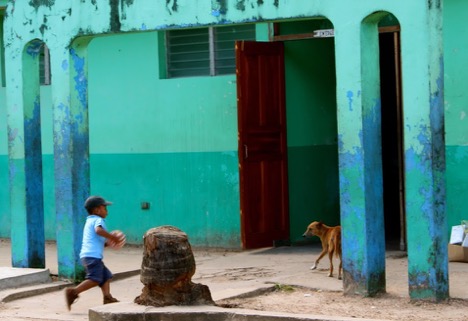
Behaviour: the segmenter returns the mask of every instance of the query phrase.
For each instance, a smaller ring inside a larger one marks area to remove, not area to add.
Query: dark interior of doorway
[[[385,231],[386,250],[406,250],[406,233],[404,205],[404,164],[402,150],[403,142],[402,127],[401,72],[399,31],[393,31],[391,32],[383,32],[379,34],[381,83],[382,149],[383,183],[383,196]]]

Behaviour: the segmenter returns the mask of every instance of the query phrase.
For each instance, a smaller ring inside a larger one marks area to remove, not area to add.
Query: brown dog
[[[321,222],[313,221],[307,228],[307,229],[303,235],[303,237],[312,236],[317,236],[320,238],[322,245],[322,251],[311,268],[313,270],[317,268],[319,262],[327,252],[329,257],[330,263],[330,271],[328,275],[329,277],[333,277],[333,253],[339,258],[340,262],[338,274],[338,279],[342,279],[342,259],[341,236],[341,226],[337,226],[331,227],[326,225]]]

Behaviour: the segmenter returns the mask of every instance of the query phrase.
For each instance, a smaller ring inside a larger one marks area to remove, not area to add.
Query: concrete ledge
[[[52,282],[51,281],[49,269],[40,269],[22,268],[0,267],[0,290],[15,288],[37,284]]]
[[[136,269],[134,270],[119,272],[117,272],[113,273],[113,276],[112,281],[115,281],[120,280],[134,276],[140,274],[140,269]]]
[[[6,268],[0,267],[0,302],[10,302],[16,300],[61,290],[66,287],[74,285],[72,283],[65,280],[52,282],[48,269],[44,270],[21,268]],[[114,275],[113,280],[120,280],[139,274],[140,269],[116,273]]]
[[[59,281],[48,284],[44,284],[32,286],[3,290],[5,291],[0,291],[0,302],[10,302],[16,300],[34,296],[51,292],[60,290],[66,287],[71,285],[71,283],[66,281]]]
[[[167,321],[234,321],[352,321],[371,321],[370,319],[365,319],[346,317],[337,317],[313,315],[295,314],[263,311],[234,309],[229,309],[212,306],[172,306],[160,308],[138,305],[134,303],[116,303],[89,309],[89,321],[158,321],[162,320]],[[379,320],[371,319],[375,321]]]

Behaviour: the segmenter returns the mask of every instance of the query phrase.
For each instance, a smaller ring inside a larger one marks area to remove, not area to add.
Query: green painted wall
[[[189,234],[192,245],[219,247],[240,247],[239,189],[237,151],[237,117],[235,76],[159,79],[158,37],[156,32],[147,33],[99,38],[90,43],[89,81],[89,96],[91,188],[92,193],[104,195],[114,202],[108,220],[110,228],[119,228],[127,232],[129,243],[141,243],[141,237],[147,229],[160,225],[169,224],[177,226]],[[150,210],[141,210],[141,202],[151,203]]]
[[[159,79],[158,52],[158,38],[156,32],[96,38],[89,46],[89,96],[91,191],[96,194],[101,194],[115,203],[107,220],[110,228],[119,228],[127,233],[129,243],[141,243],[143,234],[151,227],[164,224],[176,225],[189,234],[193,245],[217,247],[240,247],[239,191],[237,151],[237,117],[235,76],[182,78],[178,79]],[[45,227],[46,239],[55,239],[54,167],[52,137],[52,119],[50,87],[42,86],[41,91],[41,102],[45,212]],[[1,180],[6,182],[0,189],[0,237],[9,237],[9,204],[6,127],[2,128],[0,165],[2,164]],[[141,202],[151,203],[150,210],[141,210]],[[0,121],[6,125],[6,111],[2,109]],[[4,101],[3,90],[0,97]]]
[[[8,165],[7,148],[7,138],[6,119],[5,96],[5,87],[1,87],[0,90],[0,183],[0,237],[10,237],[10,216],[9,193]]]
[[[336,84],[334,56],[334,38],[323,38],[285,42],[285,52],[287,115],[288,155],[290,211],[290,238],[293,243],[297,243],[305,241],[318,241],[318,239],[304,240],[302,236],[308,224],[316,220],[329,225],[336,225],[340,224],[338,169],[337,129],[336,116]],[[280,24],[281,34],[302,34],[316,29],[333,28],[328,20],[311,20],[305,21],[284,23]]]
[[[161,225],[174,225],[185,231],[189,236],[191,244],[197,246],[222,247],[240,247],[238,176],[237,172],[238,164],[236,152],[197,153],[127,154],[106,154],[92,155],[91,162],[92,191],[105,191],[105,195],[115,203],[109,210],[108,223],[110,229],[123,229],[128,236],[129,243],[137,244],[141,243],[144,232],[150,228]],[[140,203],[147,200],[151,206],[149,210],[141,210]]]
[[[7,122],[5,82],[4,76],[5,68],[4,64],[5,62],[3,46],[3,37],[0,37],[0,116],[0,193],[0,237],[10,237],[10,219],[9,190],[7,146]],[[0,12],[0,31],[3,35],[3,29],[4,13],[2,9]],[[0,1],[0,6],[4,6],[6,1]]]
[[[52,116],[50,90],[50,86],[41,86],[41,120],[43,128],[41,132],[43,152],[44,191],[45,223],[45,231],[46,239],[55,239],[55,210],[53,169],[52,140]],[[0,88],[0,125],[0,163],[0,182],[3,182],[0,186],[0,238],[10,238],[10,221],[11,223],[8,177],[8,146],[6,120],[5,99],[5,87]]]
[[[159,180],[169,181],[169,177],[158,177],[158,173],[166,171],[163,160],[170,159],[176,164],[186,164],[191,157],[207,160],[211,165],[225,170],[226,181],[235,181],[237,177],[236,151],[237,135],[234,76],[185,79],[159,79],[157,33],[152,33],[105,37],[93,40],[90,47],[90,91],[91,179],[93,192],[103,194],[117,202],[109,217],[109,223],[116,228],[128,213],[136,213],[142,217],[128,227],[132,232],[130,239],[138,242],[138,234],[153,224],[172,220],[167,207],[160,209]],[[334,88],[333,39],[287,42],[286,49],[290,200],[291,218],[291,240],[298,240],[307,222],[317,219],[338,221],[336,154],[336,102]],[[468,83],[467,73],[458,71],[467,69],[468,40],[461,35],[466,33],[466,4],[460,0],[446,0],[444,4],[446,133],[447,169],[447,213],[449,226],[467,218],[468,209],[465,200],[468,195],[468,136],[466,113],[467,96],[464,84]],[[43,147],[44,157],[46,238],[55,239],[54,199],[53,191],[52,122],[49,87],[43,87],[41,93],[43,113]],[[6,125],[0,128],[0,180],[5,183],[0,187],[0,237],[9,237],[9,206]],[[216,201],[206,208],[222,208],[219,213],[233,225],[231,233],[239,233],[238,199],[236,195],[229,195],[228,200]],[[0,89],[0,124],[6,124],[5,88]],[[126,185],[141,188],[143,194],[134,201],[130,201]],[[202,177],[213,177],[205,166],[201,166],[194,176],[200,180],[196,185],[200,189]],[[183,193],[189,203],[196,198],[181,191],[175,183],[166,187],[179,191],[171,197],[175,199]],[[296,23],[283,23],[281,32],[302,28]],[[149,201],[152,205],[150,212],[139,209],[140,201]],[[203,210],[198,210],[185,221],[199,220]],[[141,174],[128,173],[133,164],[139,164]],[[105,177],[101,175],[110,168],[115,170]],[[190,232],[201,233],[197,226]],[[237,240],[227,242],[233,245]]]
[[[39,146],[32,131],[37,123],[37,81],[30,71],[38,68],[34,59],[39,40],[47,43],[52,52],[54,123],[57,196],[59,235],[59,274],[75,277],[77,272],[81,199],[87,194],[90,181],[92,191],[113,199],[134,200],[124,184],[141,189],[140,182],[152,192],[145,195],[166,220],[190,222],[188,233],[195,235],[195,244],[213,227],[217,232],[210,241],[224,247],[236,243],[237,234],[223,235],[224,222],[239,222],[237,184],[231,180],[237,176],[236,156],[235,95],[234,77],[199,78],[167,81],[158,79],[156,37],[150,33],[133,38],[93,41],[88,55],[87,45],[92,36],[123,32],[142,32],[217,24],[274,21],[326,17],[335,24],[336,98],[338,109],[340,199],[345,278],[344,293],[372,295],[385,289],[385,256],[381,194],[382,184],[380,155],[380,98],[378,82],[378,21],[388,12],[394,13],[402,28],[402,75],[405,133],[405,157],[408,233],[408,269],[410,298],[440,300],[448,298],[448,274],[444,176],[443,103],[442,1],[410,0],[403,5],[397,1],[367,0],[352,3],[346,0],[299,2],[293,6],[281,1],[268,2],[252,0],[239,2],[198,0],[176,3],[141,0],[110,3],[53,1],[9,2],[6,29],[6,78],[8,86],[8,125],[11,130],[9,155],[12,202],[14,228],[12,234],[19,265],[32,253],[25,245],[32,245],[34,238],[42,240],[30,200],[38,202],[43,188],[26,173],[37,173],[37,163],[24,150],[35,152]],[[317,141],[303,142],[292,134],[291,145],[293,163],[304,156],[320,153],[332,160],[325,147],[333,148],[335,135],[330,124]],[[205,205],[205,196],[226,186],[234,187],[236,204],[211,196]],[[130,203],[124,209],[125,215],[114,212],[118,224],[136,210]],[[126,229],[144,229],[144,215],[139,215]],[[91,140],[91,164],[87,157],[88,128]],[[293,115],[305,105],[297,103],[288,114]],[[159,192],[156,186],[161,180],[167,190]],[[155,214],[148,220],[149,224],[160,222]],[[309,183],[300,184],[293,178],[291,185],[307,187]],[[88,96],[90,112],[90,128],[87,121]],[[131,176],[132,166],[137,166],[138,174]],[[160,200],[169,201],[171,205],[157,204]],[[88,165],[91,165],[91,182],[88,178]],[[227,173],[222,178],[216,171]],[[157,199],[166,191],[166,198]]]
[[[91,192],[101,194],[114,201],[108,220],[109,227],[125,229],[130,243],[141,243],[141,237],[148,228],[164,224],[177,225],[189,234],[193,245],[233,247],[240,246],[239,190],[238,181],[236,85],[235,76],[160,79],[158,33],[153,32],[95,38],[89,46],[89,95]],[[289,162],[291,241],[300,243],[306,226],[313,220],[322,220],[330,224],[339,224],[339,205],[337,161],[334,52],[333,38],[289,42],[285,44]],[[51,94],[49,85],[41,87],[41,107],[46,239],[55,239],[54,163],[53,159]],[[8,185],[4,184],[0,189],[1,215],[0,237],[9,237],[9,200]],[[2,128],[1,158],[4,182],[8,182],[6,128]],[[300,28],[310,28],[313,22],[303,24],[291,23],[281,26],[283,32],[302,32]],[[150,210],[141,210],[141,202],[150,202]],[[265,38],[266,28],[259,24],[260,37]],[[5,110],[0,115],[6,124]]]
[[[445,0],[444,5],[444,32],[445,98],[446,154],[447,164],[446,176],[447,186],[447,204],[448,226],[458,225],[462,219],[468,219],[468,205],[466,201],[468,197],[468,89],[468,39],[465,35],[468,31],[468,26],[466,22],[468,17],[468,2],[461,0]]]
[[[108,220],[113,228],[124,222],[131,242],[139,242],[139,236],[149,227],[164,224],[178,225],[190,234],[193,243],[211,246],[239,246],[240,229],[237,160],[237,114],[235,76],[159,79],[157,37],[156,33],[98,38],[90,44],[90,53],[107,51],[108,55],[91,55],[90,68],[90,106],[91,190],[116,200]],[[302,233],[311,220],[322,220],[330,224],[339,224],[338,162],[337,157],[334,52],[333,39],[314,40],[287,42],[285,47],[287,94],[291,240],[295,242],[302,241]],[[140,210],[141,201],[151,202],[151,211]],[[298,33],[298,23],[280,27],[286,33],[290,27]],[[126,219],[127,212],[134,213],[138,219]],[[206,200],[199,196],[209,188]]]

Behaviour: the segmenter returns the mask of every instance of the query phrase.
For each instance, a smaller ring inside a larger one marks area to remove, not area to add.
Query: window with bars
[[[166,32],[166,66],[167,78],[199,76],[211,76],[231,74],[235,73],[235,49],[234,45],[236,40],[255,40],[255,25],[241,25],[239,26],[232,26],[214,27],[194,29],[174,30]]]
[[[39,55],[39,70],[40,84],[43,85],[50,85],[51,83],[50,63],[50,59],[49,50],[48,48],[44,43],[41,47]]]
[[[50,85],[51,83],[50,60],[50,56],[48,47],[43,43],[40,48],[39,55],[39,77],[40,85]],[[3,43],[3,39],[0,38],[0,86],[4,87],[6,86],[5,71],[5,52]],[[4,7],[0,7],[0,34],[3,34]]]

